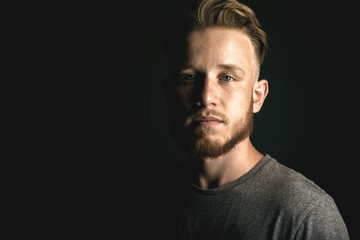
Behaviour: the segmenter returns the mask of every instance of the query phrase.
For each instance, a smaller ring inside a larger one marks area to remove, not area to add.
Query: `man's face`
[[[254,49],[250,40],[245,34],[238,30],[218,27],[211,27],[190,32],[187,38],[185,55],[181,60],[175,76],[175,97],[175,105],[170,105],[170,124],[176,138],[197,158],[208,157],[212,158],[220,156],[232,149],[237,143],[248,137],[252,130],[253,125],[252,96],[252,90],[257,72],[257,63]]]

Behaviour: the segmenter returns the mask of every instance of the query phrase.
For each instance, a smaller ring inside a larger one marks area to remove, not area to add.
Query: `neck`
[[[257,151],[254,147],[250,141],[249,137],[237,144],[234,148],[224,155],[217,158],[211,158],[202,159],[198,160],[197,165],[195,177],[195,184],[204,189],[214,188],[222,186],[227,184],[239,178],[245,174],[253,168],[261,159],[264,155]]]

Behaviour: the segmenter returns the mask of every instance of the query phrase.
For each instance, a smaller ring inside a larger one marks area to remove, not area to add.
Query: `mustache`
[[[199,118],[203,116],[212,116],[220,119],[225,123],[229,122],[228,121],[228,119],[225,114],[222,113],[218,111],[211,109],[201,109],[191,114],[187,117],[188,121],[192,121],[197,118]]]

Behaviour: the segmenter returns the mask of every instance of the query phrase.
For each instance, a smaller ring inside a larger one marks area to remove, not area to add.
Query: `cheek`
[[[182,108],[186,109],[187,110],[191,109],[192,105],[191,104],[191,100],[193,92],[193,87],[188,85],[183,85],[176,87],[176,96],[179,100]]]
[[[234,119],[238,120],[245,117],[249,109],[252,104],[252,96],[251,92],[240,92],[242,93],[237,93],[233,95],[233,96],[226,99],[225,97],[224,102],[224,106],[227,106],[228,111],[228,116],[230,120]]]

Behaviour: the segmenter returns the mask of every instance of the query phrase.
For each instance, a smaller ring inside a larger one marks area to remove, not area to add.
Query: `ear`
[[[255,82],[253,88],[253,113],[255,113],[259,112],[261,108],[268,93],[269,89],[268,85],[268,81],[264,79]]]

